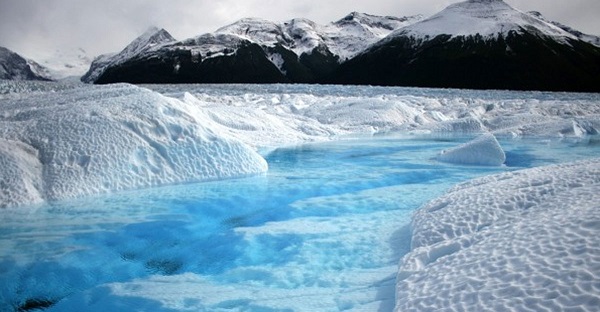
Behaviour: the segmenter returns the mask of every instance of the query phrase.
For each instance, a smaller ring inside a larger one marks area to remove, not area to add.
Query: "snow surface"
[[[593,312],[600,306],[598,269],[600,264],[600,246],[596,243],[600,231],[600,209],[598,197],[600,190],[600,159],[586,161],[543,167],[479,178],[456,186],[445,195],[423,206],[415,213],[412,223],[413,230],[412,249],[401,261],[397,281],[395,311],[422,311],[438,309],[477,311],[489,310],[524,311],[560,311],[570,309]]]
[[[232,139],[226,139],[209,128],[210,122],[205,112],[194,106],[144,89],[128,85],[113,85],[99,88],[76,88],[57,93],[53,92],[34,93],[24,99],[5,100],[0,103],[2,114],[0,118],[0,163],[0,183],[3,187],[0,196],[0,206],[6,206],[67,198],[158,185],[234,177],[264,172],[268,169],[265,160],[249,147]]]
[[[566,38],[577,40],[577,37],[561,28],[533,15],[525,13],[513,8],[501,0],[469,0],[450,5],[440,12],[424,20],[400,29],[391,34],[389,38],[400,36],[408,36],[423,40],[432,39],[437,36],[445,34],[453,37],[462,36],[468,37],[478,34],[484,38],[488,37],[495,38],[499,35],[505,35],[512,31],[521,32],[525,30],[562,41]]]
[[[500,166],[505,162],[506,156],[501,146],[493,134],[489,133],[481,136],[473,140],[455,148],[443,151],[437,156],[437,160],[450,163],[470,165]]]

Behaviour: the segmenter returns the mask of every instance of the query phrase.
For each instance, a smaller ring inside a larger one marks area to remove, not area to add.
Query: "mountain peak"
[[[176,41],[176,39],[172,37],[172,35],[162,28],[154,27],[151,27],[125,47],[125,49],[120,52],[119,55],[128,56],[136,54],[144,50],[146,50],[155,46]]]
[[[515,9],[501,0],[469,0],[450,5],[440,12],[422,21],[396,31],[392,36],[409,36],[417,38],[432,38],[439,35],[462,36],[468,37],[478,35],[485,37],[495,37],[506,34],[512,31],[522,32],[527,31],[532,31],[537,35],[563,40],[567,38],[576,39],[573,35],[560,28],[534,16]]]

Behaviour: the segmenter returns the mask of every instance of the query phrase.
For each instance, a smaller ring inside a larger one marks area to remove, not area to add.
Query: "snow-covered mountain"
[[[46,73],[47,69],[35,62],[27,59],[12,51],[4,47],[0,47],[0,79],[19,80],[50,80]]]
[[[513,31],[519,32],[528,31],[559,40],[563,40],[566,38],[575,39],[576,37],[562,29],[547,22],[531,15],[514,9],[502,0],[470,0],[453,4],[436,14],[420,22],[398,30],[390,36],[389,40],[399,37],[407,36],[424,40],[441,35],[450,35],[454,37],[467,37],[477,35],[486,38],[496,38],[500,35],[506,36]]]
[[[103,54],[94,59],[87,73],[82,77],[82,81],[87,82],[93,82],[108,68],[118,66],[127,61],[143,53],[159,47],[165,44],[176,41],[166,30],[155,27],[151,27],[128,45],[120,52],[115,54]]]
[[[531,14],[525,13],[513,8],[501,0],[471,0],[450,5],[437,14],[426,19],[395,31],[340,67],[329,82],[339,83],[369,84],[490,89],[511,89],[577,91],[600,91],[600,48],[580,39],[573,31],[568,31]]]
[[[284,22],[275,22],[254,18],[246,18],[211,33],[176,42],[165,30],[152,29],[137,39],[117,55],[104,55],[95,60],[83,81],[97,83],[127,82],[140,83],[324,83],[398,85],[405,86],[571,91],[600,91],[600,47],[594,44],[598,39],[559,24],[547,21],[538,14],[521,12],[500,0],[470,0],[451,5],[429,18],[418,16],[400,18],[376,16],[354,12],[335,22],[323,25],[299,18]]]
[[[153,82],[186,82],[313,82],[328,74],[343,61],[352,57],[370,45],[383,38],[394,30],[420,20],[423,16],[414,16],[401,18],[376,16],[354,12],[342,19],[325,25],[319,25],[307,19],[300,18],[278,23],[256,18],[246,18],[219,29],[215,32],[176,42],[171,36],[159,35],[163,40],[147,44],[152,32],[148,32],[137,39],[119,54],[102,56],[95,61],[90,70],[82,79],[87,82],[110,82],[121,81],[142,82],[137,79],[147,79],[150,75]],[[131,49],[138,46],[150,48]],[[161,63],[154,63],[158,59],[162,59]]]

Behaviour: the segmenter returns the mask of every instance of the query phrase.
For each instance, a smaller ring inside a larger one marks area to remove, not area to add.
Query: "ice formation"
[[[538,137],[579,138],[600,130],[600,101],[597,94],[568,94],[522,92],[439,90],[396,88],[290,85],[259,85],[255,86],[231,85],[210,86],[200,85],[155,85],[146,87],[156,91],[125,85],[116,85],[102,88],[84,85],[5,81],[0,84],[0,95],[3,99],[0,120],[0,133],[4,143],[1,153],[4,161],[20,159],[1,169],[6,171],[27,168],[22,178],[32,192],[17,194],[12,186],[3,193],[2,206],[69,197],[170,183],[178,183],[243,175],[265,171],[266,165],[250,148],[265,151],[285,145],[324,140],[347,135],[384,133],[398,131],[415,134],[444,135],[451,133],[465,134],[486,132],[505,137],[534,136]],[[26,178],[39,176],[36,167],[41,165],[42,183]],[[32,166],[23,164],[34,160],[39,159],[40,165]],[[498,152],[494,159],[498,164],[502,158]],[[22,142],[16,145],[5,142]]]
[[[442,151],[437,157],[437,160],[450,163],[472,165],[500,166],[505,162],[506,156],[501,146],[493,134],[487,133],[471,141],[452,149]]]
[[[597,195],[600,190],[600,159],[594,159],[580,162],[542,167],[480,178],[456,186],[445,195],[430,202],[416,211],[412,223],[413,228],[412,249],[401,261],[397,282],[396,311],[425,311],[443,307],[449,310],[507,310],[511,311],[546,310],[556,311],[576,307],[585,311],[596,310],[600,304],[597,272],[600,252],[596,239],[600,233],[600,212]]]
[[[3,101],[0,119],[0,173],[2,188],[0,195],[0,206],[5,206],[50,200],[159,185],[241,176],[267,171],[266,161],[252,149],[245,144],[223,137],[209,128],[210,122],[201,109],[174,99],[165,97],[145,89],[127,85],[114,85],[102,88],[76,88],[58,93],[46,93],[32,94],[23,99]]]

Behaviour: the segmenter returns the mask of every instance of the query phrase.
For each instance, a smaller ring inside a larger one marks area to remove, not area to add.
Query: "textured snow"
[[[27,188],[13,188],[3,194],[2,206],[38,202],[40,198],[48,200],[158,185],[245,175],[266,170],[264,160],[249,149],[267,151],[285,145],[327,140],[350,135],[368,135],[401,131],[418,135],[478,134],[485,133],[506,137],[546,137],[579,139],[591,134],[597,134],[600,127],[600,100],[597,94],[566,94],[523,92],[475,92],[471,91],[365,87],[268,85],[264,86],[223,85],[217,86],[193,85],[181,86],[159,85],[147,86],[159,92],[126,85],[116,85],[103,88],[81,85],[5,81],[0,86],[2,112],[0,116],[3,161],[13,163],[2,168],[11,181],[19,180]],[[502,163],[501,149],[490,140],[484,140],[486,157],[472,144],[462,151],[448,152],[442,159],[465,162],[476,155],[474,162],[497,165]],[[36,164],[34,157],[38,159],[42,166],[40,179]],[[16,177],[14,172],[21,172],[23,177]]]
[[[52,92],[35,93],[23,99],[6,100],[1,103],[2,113],[0,117],[0,163],[0,182],[3,186],[0,195],[0,206],[29,203],[158,185],[234,177],[264,172],[268,169],[265,160],[249,147],[234,140],[224,138],[209,128],[210,121],[205,112],[196,107],[171,98],[167,98],[151,91],[128,85],[114,85],[109,87],[76,88],[58,93]]]
[[[533,15],[525,13],[513,8],[501,0],[470,0],[450,5],[440,12],[424,20],[395,31],[389,37],[408,36],[420,39],[431,39],[439,35],[463,36],[467,37],[478,34],[483,37],[491,37],[495,38],[499,35],[505,35],[512,31],[522,32],[524,30],[563,41],[567,38],[578,40],[575,36],[564,30]]]
[[[417,311],[434,310],[439,307],[451,310],[559,311],[573,308],[583,311],[595,311],[600,304],[597,272],[600,256],[600,249],[596,241],[600,231],[600,212],[597,195],[600,190],[600,159],[593,159],[580,162],[543,167],[479,178],[456,186],[445,195],[421,207],[413,217],[412,251],[402,259],[397,280],[396,311]]]
[[[472,165],[500,166],[505,162],[506,156],[501,146],[493,134],[489,133],[481,136],[473,140],[455,148],[443,151],[437,156],[437,160],[450,163]]]
[[[600,97],[596,94],[567,94],[532,92],[506,92],[498,91],[484,92],[398,88],[292,85],[252,86],[216,85],[210,87],[189,85],[184,88],[187,92],[181,92],[181,87],[176,85],[148,85],[154,90],[206,109],[218,133],[225,134],[258,148],[275,148],[283,145],[326,140],[344,135],[385,133],[399,131],[417,134],[479,134],[488,132],[503,137],[529,137],[578,138],[597,133],[600,128]]]

